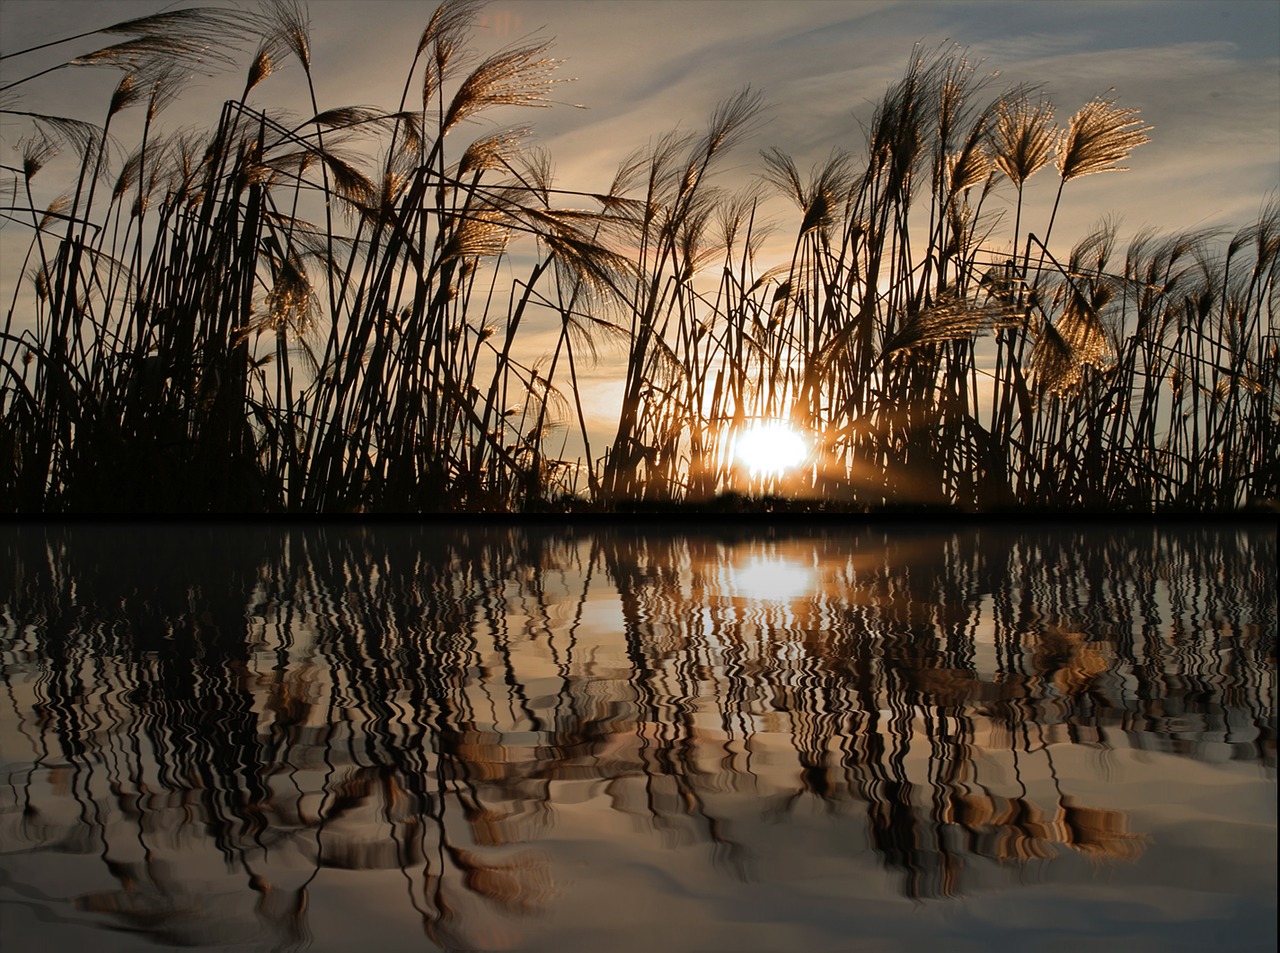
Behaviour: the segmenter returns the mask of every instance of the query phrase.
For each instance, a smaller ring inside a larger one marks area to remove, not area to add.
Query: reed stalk
[[[880,98],[860,150],[838,151],[804,177],[784,152],[765,150],[758,185],[732,193],[714,181],[724,158],[754,131],[765,101],[749,88],[723,101],[701,135],[667,134],[625,160],[607,194],[553,188],[550,159],[526,146],[523,128],[458,142],[462,123],[498,106],[544,108],[559,81],[547,44],[536,41],[471,58],[465,48],[479,4],[447,1],[432,15],[415,48],[394,108],[319,104],[303,6],[278,0],[243,18],[193,8],[129,21],[83,35],[128,36],[61,66],[115,68],[121,75],[100,123],[33,113],[6,99],[5,112],[31,129],[6,168],[15,205],[4,214],[31,232],[0,340],[0,500],[6,512],[151,511],[335,512],[502,511],[707,503],[724,492],[786,496],[803,506],[867,509],[918,505],[970,509],[1232,510],[1280,498],[1276,275],[1280,213],[1274,200],[1227,241],[1213,233],[1135,237],[1120,262],[1110,225],[1064,249],[1053,233],[1066,181],[1119,168],[1148,136],[1135,111],[1098,97],[1057,130],[1052,103],[1022,86],[1000,91],[955,49],[914,50],[903,77]],[[205,73],[254,48],[239,97],[227,101],[207,133],[166,133],[158,119],[203,46],[228,51],[199,62]],[[813,442],[809,460],[790,476],[752,480],[733,459],[738,432],[760,419],[783,419]],[[581,383],[603,342],[620,342],[622,402],[611,437],[593,435]],[[301,64],[308,116],[294,117],[259,100],[286,59]],[[769,190],[794,203],[789,256],[763,261]],[[1044,231],[1024,220],[1023,186],[1050,165],[1060,179]],[[110,146],[125,111],[144,107],[137,148],[119,153]],[[987,199],[1002,190],[1014,192],[1012,231]],[[541,360],[526,342],[550,325],[555,343]],[[42,72],[5,84],[17,96]],[[54,43],[4,56],[17,72],[23,56]],[[51,166],[68,171],[64,183],[46,183]]]

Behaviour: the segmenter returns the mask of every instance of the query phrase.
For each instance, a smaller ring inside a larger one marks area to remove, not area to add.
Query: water
[[[1276,939],[1276,540],[1273,526],[1002,527],[589,525],[551,528],[452,524],[420,527],[11,526],[0,530],[6,588],[0,591],[0,938],[6,950],[595,951],[691,953],[918,950],[1269,950]]]

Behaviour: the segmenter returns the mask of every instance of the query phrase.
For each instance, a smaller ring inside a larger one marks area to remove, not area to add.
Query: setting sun
[[[799,432],[784,421],[771,420],[755,424],[741,434],[736,447],[736,455],[739,461],[747,467],[753,476],[780,474],[802,463],[808,452],[807,442]]]
[[[6,195],[0,256],[0,512],[53,513],[621,513],[657,509],[886,513],[918,508],[964,511],[1263,511],[1278,501],[1275,346],[1280,327],[1268,285],[1276,265],[1278,127],[1276,3],[1162,2],[1158,38],[1132,3],[1091,3],[1092,41],[1062,4],[1019,4],[1016,19],[956,13],[960,5],[894,0],[751,4],[751,16],[725,15],[736,3],[434,0],[431,4],[305,0],[2,0],[0,188]],[[1052,61],[1089,67],[1050,70],[1039,37],[1065,35]],[[1226,151],[1181,148],[1185,143],[1233,143]],[[1199,110],[1207,84],[1222,100]]]

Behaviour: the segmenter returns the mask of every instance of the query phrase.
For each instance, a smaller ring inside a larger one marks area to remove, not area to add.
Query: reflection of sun
[[[812,590],[814,583],[813,572],[808,566],[786,559],[756,557],[746,564],[732,569],[730,579],[735,594],[764,602],[786,602],[804,595]]]
[[[736,456],[755,475],[779,474],[802,463],[807,455],[808,449],[806,442],[800,433],[783,421],[773,420],[755,424],[741,434],[737,440]]]

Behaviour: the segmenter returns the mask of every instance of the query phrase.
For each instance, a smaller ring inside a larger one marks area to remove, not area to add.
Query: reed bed
[[[401,99],[390,108],[316,102],[305,7],[276,0],[248,16],[203,7],[174,10],[99,30],[110,44],[60,65],[115,68],[121,76],[101,123],[25,111],[20,96],[42,73],[5,79],[3,110],[27,132],[6,154],[7,219],[32,235],[0,337],[0,495],[5,512],[358,512],[606,510],[638,504],[702,504],[728,492],[859,510],[918,505],[977,509],[1233,510],[1280,499],[1277,286],[1280,204],[1234,234],[1138,235],[1123,252],[1109,226],[1060,248],[1052,227],[1069,181],[1119,169],[1148,132],[1135,111],[1099,97],[1058,126],[1052,105],[1024,87],[998,91],[955,49],[918,50],[876,108],[860,153],[837,153],[805,177],[782,151],[764,151],[758,186],[731,194],[715,183],[716,165],[754,131],[765,100],[751,89],[727,97],[700,135],[665,134],[624,161],[604,194],[556,188],[549,158],[517,127],[465,140],[466,122],[503,107],[547,107],[560,80],[547,44],[532,42],[480,56],[467,47],[479,4],[446,1],[428,21],[408,62]],[[219,69],[247,60],[244,85],[206,132],[165,132],[159,118],[193,72]],[[749,421],[788,420],[814,447],[804,466],[784,477],[750,477],[735,460],[734,443]],[[593,442],[580,378],[605,347],[621,349],[622,403],[612,438]],[[798,214],[789,260],[761,261],[770,192],[789,196]],[[301,118],[259,102],[282,63],[300,65],[311,114]],[[1051,216],[1041,227],[1021,215],[1025,182],[1052,169],[1060,181]],[[139,144],[114,149],[112,130],[125,110],[141,110]],[[60,150],[75,155],[71,181],[46,188],[38,176]],[[536,361],[528,341],[550,322],[554,346]],[[1015,195],[1014,223],[988,200],[997,189]],[[18,75],[31,50],[5,54],[6,76]]]

